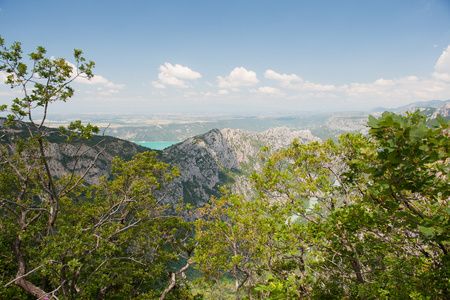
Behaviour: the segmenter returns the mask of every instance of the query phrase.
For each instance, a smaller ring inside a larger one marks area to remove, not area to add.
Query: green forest
[[[75,92],[71,85],[77,78],[92,78],[95,64],[85,59],[81,50],[74,50],[74,66],[62,58],[47,58],[45,48],[39,47],[25,58],[19,41],[8,46],[0,36],[0,70],[8,74],[6,83],[22,94],[0,109],[7,116],[1,127],[13,131],[16,125],[26,127],[27,136],[2,144],[0,158],[0,299],[311,299],[450,299],[450,241],[449,122],[443,118],[428,119],[418,111],[404,115],[385,112],[380,118],[368,118],[369,135],[342,134],[339,140],[302,144],[295,140],[288,148],[276,151],[266,147],[259,153],[265,167],[250,177],[256,196],[250,199],[231,193],[223,186],[221,197],[214,197],[202,208],[184,203],[167,203],[154,195],[156,191],[163,192],[166,184],[179,175],[178,169],[158,160],[156,152],[141,153],[128,160],[116,158],[112,163],[113,178],[104,178],[96,185],[86,184],[83,179],[93,166],[93,162],[86,164],[80,151],[72,172],[60,177],[54,175],[48,159],[48,137],[52,130],[44,126],[52,103],[69,101]],[[99,135],[99,127],[76,121],[58,130],[62,139],[74,143]],[[80,174],[74,174],[79,165],[85,170]]]

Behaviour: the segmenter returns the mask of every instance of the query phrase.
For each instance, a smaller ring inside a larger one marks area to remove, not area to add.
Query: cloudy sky
[[[70,1],[60,0],[0,0],[0,34],[9,46],[14,41],[21,41],[26,54],[39,45],[46,47],[49,56],[70,58],[74,48],[83,50],[86,58],[96,63],[95,76],[91,82],[75,82],[76,96],[67,103],[55,105],[50,112],[135,113],[185,112],[194,113],[293,113],[310,111],[355,110],[377,107],[395,107],[416,101],[450,99],[450,0],[444,0],[269,0],[149,0],[145,1],[85,0]],[[7,104],[21,93],[2,84],[0,88],[0,103]]]

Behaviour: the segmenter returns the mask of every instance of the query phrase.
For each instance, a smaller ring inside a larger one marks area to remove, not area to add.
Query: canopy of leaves
[[[386,112],[379,118],[370,117],[368,125],[370,129],[367,137],[357,134],[343,134],[337,143],[330,140],[323,143],[300,144],[295,140],[289,148],[272,153],[267,149],[261,154],[266,166],[253,176],[253,183],[260,195],[255,199],[241,199],[231,195],[214,201],[205,211],[208,218],[197,221],[197,237],[202,245],[196,255],[200,269],[210,281],[216,281],[226,273],[236,277],[236,300],[244,294],[237,290],[242,289],[249,298],[285,299],[289,298],[322,299],[348,298],[355,299],[443,299],[449,295],[450,279],[450,244],[449,143],[448,122],[439,117],[433,122],[417,112],[404,116]]]
[[[50,103],[57,101],[67,101],[75,92],[69,85],[78,77],[92,78],[93,62],[86,63],[80,50],[74,49],[75,67],[62,58],[57,59],[45,58],[46,50],[39,46],[36,52],[30,54],[31,64],[27,65],[22,58],[21,44],[16,42],[8,48],[0,36],[0,69],[8,74],[6,83],[23,91],[24,96],[13,100],[11,106],[3,105],[0,110],[9,113],[6,122],[2,125],[14,130],[11,126],[17,124],[27,128],[27,134],[4,142],[0,152],[0,267],[0,299],[153,299],[171,290],[167,288],[173,268],[172,263],[177,261],[187,251],[190,225],[179,216],[177,204],[164,202],[163,197],[156,197],[155,193],[178,175],[178,170],[158,161],[155,152],[146,152],[137,155],[128,161],[116,158],[112,163],[113,178],[107,180],[103,177],[98,185],[88,186],[83,179],[94,166],[99,155],[88,161],[81,153],[74,158],[73,171],[61,177],[56,177],[50,164],[48,142],[50,131],[44,125]],[[60,133],[70,142],[74,139],[89,139],[100,131],[98,127],[76,121],[61,129]],[[190,296],[190,291],[179,282],[179,286],[167,296],[177,298]],[[35,118],[35,109],[40,109],[44,116],[39,120]],[[80,166],[85,166],[81,176],[74,173]],[[103,147],[99,154],[108,146],[101,140]]]

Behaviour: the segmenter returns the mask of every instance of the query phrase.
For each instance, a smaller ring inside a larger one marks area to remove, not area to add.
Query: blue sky
[[[46,47],[50,56],[70,58],[74,48],[82,49],[88,59],[96,61],[95,78],[89,83],[80,81],[75,84],[76,96],[67,103],[54,105],[52,113],[144,113],[184,112],[195,113],[293,113],[311,111],[365,109],[382,106],[394,107],[417,101],[450,99],[450,0],[330,0],[306,1],[276,0],[228,1],[204,0],[128,1],[0,0],[0,33],[8,45],[14,41],[21,41],[25,52],[29,53],[39,45]],[[7,104],[21,92],[0,85],[0,102]]]

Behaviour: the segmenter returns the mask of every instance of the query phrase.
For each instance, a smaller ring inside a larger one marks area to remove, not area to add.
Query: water
[[[162,150],[169,147],[174,144],[178,143],[180,142],[135,142],[136,144],[155,150]]]

